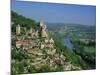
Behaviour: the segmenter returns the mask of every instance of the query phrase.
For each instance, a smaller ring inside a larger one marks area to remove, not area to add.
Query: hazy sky
[[[16,1],[12,0],[11,9],[14,11],[27,17],[33,19],[37,21],[42,20],[46,22],[54,22],[69,23],[83,24],[86,25],[95,25],[96,23],[96,7],[94,6],[88,6],[80,5],[64,4],[56,4],[46,3],[30,2],[24,2]]]

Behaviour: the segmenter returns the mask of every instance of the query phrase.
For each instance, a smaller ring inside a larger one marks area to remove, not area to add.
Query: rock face
[[[27,59],[29,64],[33,67],[35,67],[37,69],[42,69],[42,67],[47,66],[48,66],[49,70],[47,71],[58,71],[56,70],[60,67],[59,66],[63,68],[61,69],[62,71],[67,70],[71,70],[73,65],[69,63],[69,64],[67,64],[68,62],[65,61],[66,57],[61,53],[58,53],[57,50],[54,45],[55,43],[53,39],[54,38],[51,38],[48,34],[47,28],[46,25],[45,26],[43,22],[39,22],[39,24],[37,28],[36,29],[32,28],[31,28],[27,30],[26,29],[25,35],[20,33],[20,26],[17,27],[16,35],[11,35],[15,37],[16,38],[12,38],[13,41],[13,39],[17,40],[15,42],[15,47],[18,49],[23,51],[25,55],[26,54],[29,58],[30,59]],[[25,71],[29,69],[27,69],[22,73],[27,73],[27,71]],[[22,62],[23,60],[27,60],[23,58],[21,61],[18,62]],[[30,65],[25,66],[28,67],[30,69],[28,66]],[[20,34],[20,36],[17,35]],[[13,61],[12,63],[14,63]],[[75,67],[74,68],[75,70]]]

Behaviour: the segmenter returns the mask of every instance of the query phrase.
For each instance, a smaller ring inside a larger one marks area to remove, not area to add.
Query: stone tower
[[[20,35],[21,31],[20,25],[18,24],[16,28],[16,35]]]
[[[39,26],[38,30],[39,30],[40,37],[44,37],[47,38],[48,36],[47,28],[45,24],[42,22],[44,21],[40,21],[38,26]]]

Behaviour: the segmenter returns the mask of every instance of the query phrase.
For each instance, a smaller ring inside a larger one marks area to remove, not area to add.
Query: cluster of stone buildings
[[[43,21],[40,21],[37,26],[36,28],[32,28],[32,27],[29,29],[24,28],[26,27],[22,27],[19,25],[16,26],[16,40],[15,44],[17,48],[30,49],[28,48],[39,47],[42,49],[45,47],[49,47],[53,48],[54,40],[53,39],[49,37],[47,28],[45,24],[44,25]]]
[[[37,26],[37,28],[32,28],[32,27],[29,29],[25,28],[27,27],[22,27],[18,24],[16,27],[16,35],[22,35],[23,32],[26,36],[30,36],[31,38],[35,36],[46,37],[47,39],[48,35],[48,32],[45,24],[41,21],[40,21]]]
[[[41,68],[41,67],[46,65],[50,67],[50,69],[54,69],[54,70],[56,69],[58,65],[62,65],[64,68],[64,70],[71,70],[71,66],[70,62],[69,64],[66,64],[66,62],[64,62],[66,58],[62,53],[59,54],[54,46],[54,41],[50,36],[49,34],[46,26],[43,22],[44,21],[40,21],[37,26],[38,27],[34,28],[30,27],[28,30],[26,27],[22,27],[19,25],[16,26],[16,31],[15,35],[11,35],[13,36],[12,39],[13,41],[15,38],[15,45],[16,47],[21,49],[22,50],[26,51],[28,56],[30,56],[32,59],[29,59],[30,64],[33,66],[35,66],[37,68]],[[31,60],[31,63],[30,61]]]

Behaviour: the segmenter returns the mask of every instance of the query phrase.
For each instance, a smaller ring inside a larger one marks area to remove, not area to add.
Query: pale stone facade
[[[21,29],[19,23],[18,26],[16,28],[16,35],[19,35],[21,33]]]
[[[48,38],[48,34],[46,25],[42,22],[44,21],[40,21],[39,26],[39,30],[41,37],[45,37]]]

